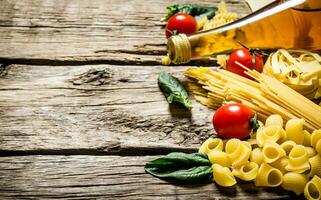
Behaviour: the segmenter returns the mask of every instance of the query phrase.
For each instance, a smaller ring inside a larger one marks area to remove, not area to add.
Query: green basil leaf
[[[158,78],[158,83],[168,102],[169,103],[176,102],[180,103],[186,107],[186,108],[191,109],[192,107],[192,105],[189,99],[188,94],[184,87],[177,78],[165,72],[161,72]]]
[[[171,181],[181,182],[188,183],[201,183],[210,182],[212,178],[212,170],[211,165],[212,165],[205,154],[197,153],[187,154],[185,153],[175,152],[169,154],[165,156],[149,162],[145,166],[145,171],[156,177],[160,178],[164,178]]]
[[[215,16],[215,12],[219,9],[216,7],[207,7],[191,4],[174,4],[167,7],[167,15],[162,18],[161,20],[164,21],[168,21],[168,19],[172,16],[177,13],[184,13],[192,15],[197,21],[197,19],[202,17],[205,16],[209,19],[213,18]]]

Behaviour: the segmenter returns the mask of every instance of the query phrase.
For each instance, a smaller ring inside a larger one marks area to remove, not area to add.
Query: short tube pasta
[[[321,198],[321,180],[318,176],[314,176],[306,185],[304,189],[304,195],[306,199],[311,200],[320,200]]]
[[[285,126],[285,129],[287,138],[293,141],[297,144],[303,144],[304,140],[304,137],[303,128],[305,120],[303,119],[291,119],[289,120],[288,120]]]
[[[262,151],[263,157],[263,161],[266,163],[271,163],[277,160],[286,155],[285,151],[281,148],[281,146],[274,142],[267,142],[264,146]]]
[[[233,175],[243,180],[247,181],[254,180],[258,173],[258,168],[259,170],[258,164],[257,164],[253,162],[249,162],[244,165],[240,167],[242,168],[237,169],[233,169],[232,174],[233,172]]]
[[[309,159],[308,156],[306,149],[303,145],[297,145],[293,147],[289,155],[289,163],[286,167],[286,170],[299,173],[302,173],[307,170],[311,168],[310,167],[308,160]]]
[[[231,166],[231,162],[228,156],[225,152],[216,150],[212,150],[208,153],[208,157],[211,163],[214,164],[218,164],[224,167],[229,167]]]
[[[316,151],[320,154],[321,154],[321,129],[317,130],[316,130],[312,132],[311,139],[311,146],[315,148]]]
[[[310,158],[316,155],[317,154],[316,150],[312,147],[306,147],[305,145],[306,151],[307,153],[309,158]]]
[[[285,132],[281,126],[274,125],[270,125],[268,126],[262,127],[257,130],[256,139],[257,139],[257,143],[259,147],[263,147],[265,143],[270,141],[272,142],[276,142],[280,139],[285,137]]]
[[[284,142],[281,144],[281,146],[285,151],[287,156],[288,155],[289,155],[290,152],[295,145],[296,147],[296,143],[293,141],[289,140]]]
[[[274,115],[271,115],[266,119],[265,126],[274,125],[280,126],[283,127],[283,120],[281,116],[277,114],[272,114]]]
[[[258,174],[255,180],[255,185],[258,186],[276,187],[282,184],[282,174],[280,170],[276,169],[265,163],[262,163],[260,167],[258,173]]]
[[[320,154],[319,156],[318,154],[313,157],[309,159],[309,163],[311,168],[309,174],[310,177],[312,177],[316,175],[317,176],[321,177],[321,159]]]
[[[203,143],[199,149],[199,153],[202,153],[207,154],[212,150],[216,150],[223,151],[223,143],[222,139],[216,138],[210,138],[208,139]]]
[[[304,130],[303,133],[304,134],[304,138],[303,145],[308,147],[311,146],[311,134],[306,130]]]
[[[241,167],[243,165],[247,163],[251,153],[251,150],[247,144],[238,139],[231,139],[227,141],[225,148],[226,152],[228,155],[232,163],[232,166],[235,168]]]
[[[288,165],[289,161],[289,159],[287,157],[283,157],[279,159],[272,163],[270,163],[271,166],[278,169],[283,173],[281,174],[284,174],[288,171],[284,168]]]
[[[284,174],[282,178],[282,182],[281,186],[286,190],[295,192],[296,195],[303,193],[305,186],[308,180],[307,176],[306,175],[293,172],[289,172],[285,174]]]
[[[253,162],[257,163],[259,166],[263,161],[263,155],[261,149],[257,148],[255,148],[251,153],[250,157],[250,161]]]
[[[236,183],[235,177],[233,175],[229,168],[225,167],[222,166],[217,164],[213,164],[212,166],[213,172],[213,178],[214,180],[218,185],[226,187],[235,185]]]

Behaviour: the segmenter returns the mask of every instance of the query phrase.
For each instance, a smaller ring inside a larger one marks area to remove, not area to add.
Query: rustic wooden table
[[[224,189],[214,184],[202,185],[175,185],[153,177],[144,172],[144,165],[147,161],[172,151],[193,152],[207,138],[213,133],[210,121],[213,111],[193,101],[195,107],[190,114],[179,107],[168,105],[158,87],[156,79],[161,70],[166,70],[182,78],[186,66],[177,66],[167,67],[161,66],[157,60],[166,53],[166,41],[164,37],[163,23],[158,20],[165,14],[165,7],[173,2],[169,0],[58,0],[0,0],[0,166],[0,199],[42,198],[87,199],[91,198],[116,199],[289,199],[294,197],[280,189],[269,189],[255,188],[253,184],[238,184],[235,188]],[[242,15],[249,13],[249,9],[244,1],[228,0],[228,8]],[[193,1],[205,5],[216,5],[219,0]],[[177,4],[191,1],[177,0]]]

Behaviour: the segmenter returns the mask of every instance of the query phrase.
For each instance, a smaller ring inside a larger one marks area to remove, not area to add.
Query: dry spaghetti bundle
[[[202,68],[188,68],[185,75],[196,80],[196,82],[191,82],[187,85],[187,89],[193,93],[198,101],[205,105],[215,109],[226,103],[235,102],[241,103],[246,105],[257,111],[258,118],[263,121],[265,121],[267,117],[273,114],[277,114],[281,115],[283,119],[287,120],[295,118],[301,118],[305,120],[305,128],[310,131],[311,131],[321,128],[321,107],[311,101],[274,78],[264,74],[261,74],[255,71],[248,71],[248,74],[252,76],[256,81],[250,80],[225,70],[221,69],[214,70],[200,67]]]

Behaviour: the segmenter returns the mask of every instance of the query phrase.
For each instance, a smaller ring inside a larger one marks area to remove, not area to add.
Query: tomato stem
[[[259,120],[257,118],[257,114],[255,113],[252,119],[251,119],[249,123],[250,123],[250,126],[253,132],[255,132],[260,126]]]

